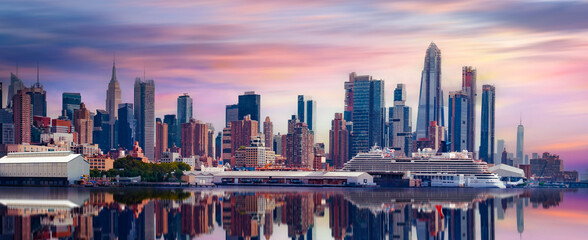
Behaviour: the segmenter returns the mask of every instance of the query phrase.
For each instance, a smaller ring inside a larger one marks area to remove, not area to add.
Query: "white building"
[[[82,155],[69,152],[62,151],[60,152],[33,152],[11,153],[0,159],[0,185],[62,185],[73,184],[84,175],[89,175],[89,163],[85,161]]]
[[[188,164],[191,168],[192,169],[193,169],[198,166],[196,162],[196,158],[194,156],[187,158],[183,158],[179,153],[171,152],[164,152],[161,157],[159,161],[161,163],[167,163],[180,162]]]

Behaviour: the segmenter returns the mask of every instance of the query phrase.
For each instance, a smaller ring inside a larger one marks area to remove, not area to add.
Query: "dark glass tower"
[[[111,135],[110,137],[111,131],[111,127],[110,120],[110,116],[108,112],[104,110],[96,110],[96,114],[93,119],[94,123],[93,130],[93,143],[98,144],[100,148],[104,152],[108,152],[111,147]]]
[[[356,76],[353,83],[353,109],[352,113],[353,121],[353,136],[351,142],[351,157],[355,156],[358,152],[368,152],[373,145],[383,146],[385,142],[384,137],[385,115],[384,80],[372,80],[372,76],[365,76]]]
[[[80,109],[81,100],[81,96],[80,93],[63,93],[62,96],[62,116],[66,117],[69,120],[73,122],[74,120],[74,111]]]
[[[298,106],[297,104],[298,119],[302,122],[303,122],[307,123],[309,130],[313,131],[315,130],[316,122],[316,101],[313,100],[311,96],[298,95]]]
[[[177,121],[176,116],[177,115],[171,114],[167,115],[164,115],[164,123],[168,125],[168,145],[167,147],[171,149],[174,145],[178,147],[181,146],[181,140],[178,133],[180,128]]]
[[[255,93],[254,91],[248,91],[243,95],[239,95],[238,100],[238,120],[243,120],[243,117],[247,115],[251,115],[251,120],[256,120],[254,121],[260,122],[260,95]],[[257,130],[259,133],[259,125]]]
[[[128,150],[132,150],[134,144],[135,138],[135,122],[133,104],[129,103],[123,103],[118,105],[118,118],[117,122],[118,130],[118,138],[119,146],[123,148]]]
[[[476,104],[477,88],[477,70],[469,66],[463,66],[462,69],[462,90],[468,97],[468,112],[467,121],[468,123],[467,128],[466,149],[470,152],[475,152],[475,135],[476,121],[475,114],[476,116],[475,108]]]
[[[450,92],[449,97],[449,126],[448,131],[450,146],[450,151],[456,151],[460,152],[467,149],[468,124],[469,108],[469,98],[466,93],[460,91],[455,92]]]
[[[180,125],[184,123],[188,123],[193,116],[193,99],[186,93],[184,93],[184,95],[178,97],[177,102],[177,116],[179,124]]]
[[[404,84],[398,84],[394,92],[394,107],[389,108],[389,148],[403,152],[405,156],[411,156],[412,148],[412,113],[411,115],[412,109],[408,106],[406,106],[406,90]]]
[[[480,159],[490,164],[494,164],[495,154],[495,91],[495,87],[491,85],[483,85],[482,94],[482,101],[481,124],[481,133],[480,148],[479,153]],[[501,151],[504,149],[499,149],[497,150]]]
[[[431,121],[436,121],[438,125],[445,126],[444,115],[443,92],[441,86],[441,50],[433,43],[431,43],[426,52],[424,64],[424,68],[422,72],[420,93],[417,120],[416,135],[417,139],[428,137],[429,125]]]

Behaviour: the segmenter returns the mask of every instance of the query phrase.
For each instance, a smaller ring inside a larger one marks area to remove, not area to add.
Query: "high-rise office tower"
[[[135,131],[136,129],[136,121],[134,115],[134,107],[132,103],[119,103],[117,126],[118,126],[118,140],[119,146],[127,150],[132,150],[136,137]]]
[[[10,82],[7,98],[7,106],[13,107],[11,106],[15,105],[13,103],[13,96],[17,94],[20,89],[21,91],[24,87],[25,89],[24,84],[17,75],[19,74],[17,73],[16,75],[12,73],[11,74],[11,84]]]
[[[31,122],[32,118],[31,111],[31,101],[30,97],[26,92],[26,88],[23,88],[16,93],[13,97],[13,104],[14,136],[14,141],[16,144],[29,143],[31,142]]]
[[[316,119],[316,101],[313,100],[311,96],[299,95],[298,96],[298,106],[297,104],[298,119],[302,122],[308,123],[307,124],[309,129],[314,132],[315,131]]]
[[[469,119],[468,117],[469,115],[469,98],[467,94],[462,91],[458,91],[456,92],[450,92],[449,97],[449,123],[448,134],[450,146],[450,151],[455,151],[460,152],[467,149],[467,143]]]
[[[91,118],[89,110],[86,108],[84,103],[80,103],[80,109],[75,110],[74,115],[74,127],[78,135],[78,144],[84,144],[88,143],[91,144],[93,139],[93,119]]]
[[[174,145],[178,147],[180,147],[181,146],[180,137],[178,134],[180,127],[177,122],[176,115],[172,114],[167,114],[169,115],[164,115],[164,119],[163,122],[167,124],[168,128],[168,146],[167,146],[170,150]]]
[[[93,131],[92,135],[93,139],[92,142],[98,145],[103,152],[107,152],[111,149],[112,145],[110,141],[111,141],[112,137],[110,135],[112,132],[110,128],[111,126],[115,126],[110,124],[110,117],[108,112],[104,110],[97,109],[96,114],[93,118]]]
[[[343,118],[343,114],[339,113],[335,113],[335,116],[331,123],[331,129],[329,132],[329,137],[330,161],[333,167],[337,169],[343,168],[343,164],[349,160],[349,133],[346,127],[346,122]]]
[[[177,100],[177,116],[178,122],[180,125],[184,123],[187,123],[192,119],[193,115],[193,99],[186,93],[182,94],[184,95],[178,97]]]
[[[258,121],[252,119],[250,115],[245,115],[243,119],[239,121],[235,121],[231,123],[231,134],[230,132],[231,140],[231,153],[234,154],[237,149],[242,146],[249,146],[252,138],[258,136],[259,125]]]
[[[349,78],[347,82],[344,83],[345,95],[344,106],[344,110],[343,117],[345,121],[350,122],[352,121],[353,103],[353,84],[357,76],[355,72],[353,72],[349,74]]]
[[[230,122],[237,121],[239,120],[239,109],[238,104],[233,104],[231,105],[226,105],[226,119],[225,117],[226,123],[225,121],[226,125],[224,126],[228,126]]]
[[[215,128],[214,128],[212,123],[207,123],[207,142],[208,140],[207,147],[207,152],[209,157],[214,157],[214,150],[215,144],[214,140],[215,140],[214,136]]]
[[[412,108],[406,105],[406,88],[404,84],[397,84],[397,87],[394,91],[394,107],[389,108],[389,147],[407,156],[411,156],[412,148]]]
[[[477,70],[469,66],[463,66],[462,69],[462,90],[468,97],[468,112],[467,121],[468,125],[466,126],[467,130],[466,141],[466,149],[470,152],[475,152],[475,139],[476,119],[475,117],[476,113],[475,108],[476,104],[477,88],[476,86],[477,82],[476,80],[477,76]]]
[[[274,146],[273,151],[274,151],[276,155],[282,155],[283,149],[282,140],[282,136],[278,131],[278,134],[274,136],[273,137],[274,142],[273,145]]]
[[[491,85],[483,85],[482,94],[482,100],[481,123],[481,133],[480,148],[479,153],[480,159],[488,163],[493,164],[495,159],[495,92],[495,87]]]
[[[371,76],[366,75],[364,76],[356,76],[353,83],[353,110],[352,114],[353,122],[353,131],[351,156],[355,156],[358,152],[368,152],[373,145],[383,146],[385,142],[385,136],[384,131],[385,127],[385,105],[384,84],[384,80],[373,80]]]
[[[496,143],[496,154],[494,159],[494,163],[497,164],[501,163],[502,159],[502,154],[504,150],[505,152],[505,141],[502,139],[498,139]]]
[[[294,116],[288,123],[288,129],[286,149],[286,164],[288,167],[301,168],[311,168],[314,160],[314,138],[306,123],[301,122]]]
[[[168,147],[168,125],[165,123],[159,118],[157,118],[156,121],[156,143],[155,156],[155,160],[158,161],[163,155],[163,153],[167,151]]]
[[[221,159],[222,155],[222,136],[223,138],[222,132],[218,132],[216,137],[215,140],[215,159]]]
[[[232,128],[232,124],[230,121],[224,129],[223,127],[222,136],[222,146],[221,144],[222,152],[222,156],[221,157],[223,161],[223,165],[228,163],[232,165],[230,166],[234,166],[234,164],[231,160],[233,156],[232,153],[232,142],[231,144],[232,138],[231,134]]]
[[[80,93],[68,93],[66,92],[62,94],[62,116],[73,122],[74,122],[74,111],[81,108],[80,107],[81,101],[81,97]]]
[[[154,161],[154,149],[155,145],[154,142],[155,118],[154,114],[155,106],[155,86],[153,80],[147,80],[143,81],[139,78],[136,78],[134,86],[134,107],[136,123],[136,139],[139,143],[139,145],[144,151],[145,155],[150,161]]]
[[[39,79],[39,68],[37,64],[37,81],[32,87],[28,88],[26,93],[31,96],[31,101],[32,107],[31,111],[33,116],[41,116],[46,117],[47,115],[47,108],[46,93],[43,89],[43,86],[40,84]]]
[[[208,156],[208,124],[204,123],[204,122],[191,119],[190,122],[181,125],[182,141],[181,149],[183,157],[200,156],[201,157]]]
[[[109,122],[114,123],[118,117],[118,105],[122,102],[120,85],[117,79],[116,72],[115,62],[113,59],[113,63],[111,79],[108,85],[108,88],[106,94],[106,110],[110,117]]]
[[[525,162],[524,161],[524,126],[522,125],[522,121],[521,119],[520,123],[517,128],[517,140],[516,157],[519,165],[520,164],[529,164]]]
[[[426,52],[424,64],[424,68],[422,72],[417,121],[416,134],[417,140],[421,138],[427,138],[428,135],[429,123],[433,121],[437,122],[438,125],[445,126],[444,115],[443,92],[441,86],[441,50],[433,43],[431,43]]]
[[[259,123],[260,121],[260,95],[255,93],[254,91],[247,91],[243,95],[239,95],[238,100],[238,120],[243,120],[246,115],[250,115],[251,120],[257,121]],[[257,131],[260,132],[259,125],[258,125]]]
[[[266,118],[263,124],[264,134],[264,145],[271,150],[273,150],[273,124],[271,121],[269,116],[266,116]]]

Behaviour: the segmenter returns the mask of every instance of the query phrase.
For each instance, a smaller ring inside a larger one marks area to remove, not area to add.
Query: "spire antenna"
[[[37,61],[37,86],[38,88],[40,84],[39,83],[39,64]]]

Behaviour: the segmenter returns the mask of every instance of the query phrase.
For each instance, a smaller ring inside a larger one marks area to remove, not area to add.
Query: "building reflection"
[[[545,208],[558,206],[563,199],[562,190],[490,192],[466,190],[446,190],[330,191],[306,191],[278,192],[282,189],[250,192],[230,191],[219,189],[204,191],[155,190],[144,192],[111,191],[79,189],[41,189],[33,192],[24,190],[0,188],[0,239],[192,239],[208,235],[229,239],[323,239],[328,236],[316,235],[328,228],[332,239],[392,239],[396,240],[417,239],[496,239],[496,221],[504,221],[506,212],[513,211],[516,216],[516,227],[519,234],[524,234],[524,209],[531,203],[533,207],[541,206]]]

